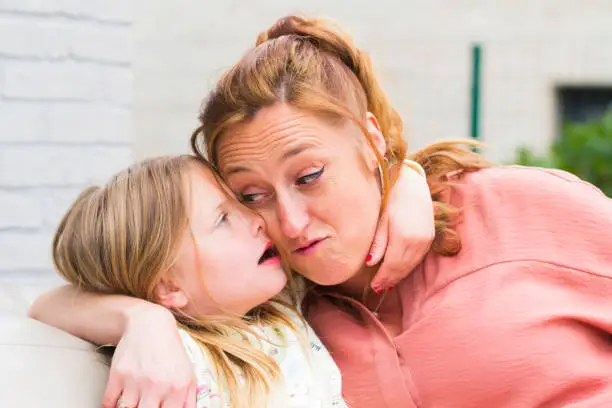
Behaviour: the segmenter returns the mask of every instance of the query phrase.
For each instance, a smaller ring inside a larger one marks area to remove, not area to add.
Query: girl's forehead
[[[223,181],[212,169],[202,165],[197,165],[190,169],[187,173],[185,178],[188,200],[192,202],[197,199],[199,205],[209,205],[217,207],[220,202],[230,199],[234,199],[234,195],[227,185]]]

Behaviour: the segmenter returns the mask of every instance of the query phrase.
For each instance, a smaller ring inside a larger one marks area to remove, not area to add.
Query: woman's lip
[[[309,244],[299,248],[294,251],[295,253],[300,254],[306,254],[310,252],[315,249],[318,245],[318,244],[322,242],[325,238],[320,238],[322,239],[316,239],[310,242]]]

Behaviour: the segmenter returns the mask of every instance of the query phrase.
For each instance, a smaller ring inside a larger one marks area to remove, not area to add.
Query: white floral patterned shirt
[[[305,326],[295,313],[289,312],[289,316],[295,320],[296,327],[303,332],[298,334],[286,327],[253,327],[253,331],[271,342],[257,340],[253,343],[259,345],[265,353],[274,359],[280,367],[283,382],[279,383],[268,398],[268,407],[297,408],[347,408],[341,394],[341,376],[338,368],[330,355],[310,326]],[[205,348],[201,346],[185,330],[179,330],[180,336],[195,369],[198,384],[197,395],[197,408],[230,408],[229,397],[220,384],[215,368]],[[305,348],[299,336],[307,340],[309,349]],[[248,338],[254,337],[248,334]]]

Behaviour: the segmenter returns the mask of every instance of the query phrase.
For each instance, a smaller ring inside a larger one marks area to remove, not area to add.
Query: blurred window
[[[607,109],[612,109],[612,85],[607,87],[593,86],[564,86],[557,88],[558,114],[559,124],[567,122],[581,123],[600,118],[605,113]]]

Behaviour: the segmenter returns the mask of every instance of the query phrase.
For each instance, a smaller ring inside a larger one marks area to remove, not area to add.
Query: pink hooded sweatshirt
[[[463,209],[462,221],[458,228],[464,247],[454,258],[429,254],[423,263],[397,286],[402,302],[397,311],[403,325],[401,335],[391,336],[374,316],[360,304],[340,295],[314,291],[307,300],[306,311],[308,320],[329,349],[342,371],[344,396],[352,408],[493,408],[612,407],[612,201],[594,187],[565,172],[518,167],[497,167],[462,176],[448,198],[452,204]],[[352,302],[359,314],[349,313],[330,300],[335,297]]]

